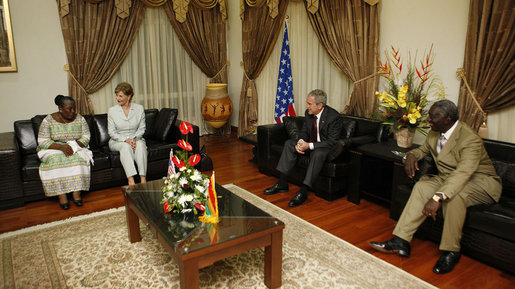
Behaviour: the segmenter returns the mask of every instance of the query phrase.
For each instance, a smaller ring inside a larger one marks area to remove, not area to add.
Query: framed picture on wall
[[[11,22],[9,8],[9,0],[0,0],[0,72],[17,72],[17,67],[15,53]]]

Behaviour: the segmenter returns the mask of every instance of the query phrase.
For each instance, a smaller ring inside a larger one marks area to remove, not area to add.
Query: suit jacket
[[[334,109],[326,105],[320,117],[319,126],[319,133],[321,142],[314,142],[314,149],[323,148],[327,148],[331,149],[335,147],[340,137],[343,125],[340,114]],[[304,139],[305,141],[309,141],[310,133],[313,128],[313,123],[314,115],[309,115],[307,109],[305,112],[305,121],[302,129],[299,133],[299,139]]]
[[[461,191],[465,184],[470,184],[470,178],[474,175],[476,180],[484,180],[480,183],[476,181],[495,201],[499,200],[501,192],[501,186],[495,182],[502,183],[484,147],[482,139],[469,126],[462,122],[458,122],[457,126],[451,136],[447,141],[439,154],[436,149],[439,141],[440,133],[435,131],[430,131],[423,145],[411,151],[419,160],[426,155],[431,154],[436,164],[439,175],[444,181],[438,191],[445,193],[447,197],[451,198]]]

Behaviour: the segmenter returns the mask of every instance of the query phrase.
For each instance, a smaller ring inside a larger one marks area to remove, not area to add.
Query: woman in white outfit
[[[147,159],[147,149],[145,141],[143,137],[146,129],[144,107],[131,101],[134,95],[132,86],[128,83],[122,82],[115,89],[116,99],[118,104],[110,108],[108,112],[108,132],[110,136],[109,147],[111,151],[120,151],[120,159],[126,175],[128,179],[128,184],[131,185],[135,184],[134,175],[139,174],[142,183],[146,183]]]

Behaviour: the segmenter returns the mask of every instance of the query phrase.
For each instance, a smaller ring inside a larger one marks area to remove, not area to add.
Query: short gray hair
[[[309,96],[307,97],[312,96],[315,98],[315,102],[316,104],[323,103],[324,105],[325,106],[327,102],[327,96],[326,92],[320,89],[314,89],[316,90],[312,90],[308,95]]]
[[[454,122],[458,121],[459,117],[459,112],[457,106],[452,101],[445,99],[444,100],[440,100],[434,103],[432,107],[437,107],[441,109],[441,110],[445,115],[446,117],[450,117],[453,122]]]

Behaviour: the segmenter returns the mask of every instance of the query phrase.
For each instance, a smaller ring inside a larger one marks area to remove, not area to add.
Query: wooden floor
[[[511,275],[477,261],[466,256],[462,256],[461,260],[453,272],[445,275],[433,274],[432,269],[440,254],[435,243],[414,239],[412,243],[412,256],[407,258],[375,252],[367,245],[371,241],[383,241],[392,237],[391,233],[396,222],[389,218],[388,208],[363,200],[359,206],[349,202],[345,198],[330,202],[317,197],[310,193],[308,201],[300,207],[289,208],[287,204],[297,190],[298,186],[290,185],[290,192],[267,196],[262,191],[276,182],[276,178],[260,174],[256,164],[248,161],[252,156],[251,150],[252,146],[232,136],[223,136],[211,135],[201,137],[201,145],[205,143],[208,155],[212,158],[216,172],[216,181],[220,184],[232,183],[249,191],[348,242],[438,287],[445,288],[515,288],[515,277]],[[84,206],[79,208],[71,204],[71,208],[66,211],[60,209],[56,199],[45,200],[28,204],[24,207],[0,211],[0,233],[89,213],[124,206],[123,196],[119,187],[84,194]]]

